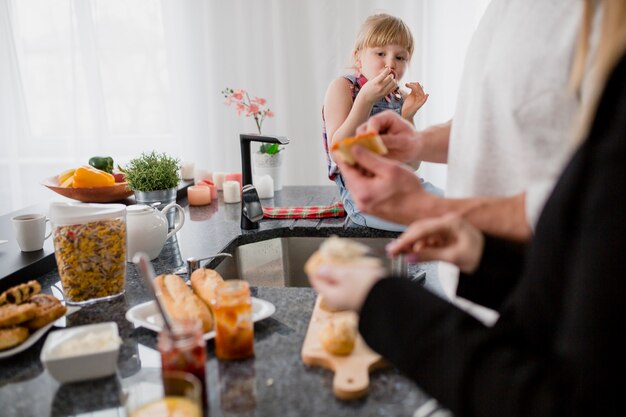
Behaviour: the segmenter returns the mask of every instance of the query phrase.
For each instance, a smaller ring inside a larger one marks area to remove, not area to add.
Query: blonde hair
[[[365,48],[385,46],[392,44],[396,44],[407,49],[410,59],[414,50],[414,42],[412,34],[408,26],[399,18],[383,13],[368,16],[357,36],[354,49],[360,51]]]
[[[588,132],[597,106],[599,98],[608,77],[626,49],[626,0],[585,0],[582,25],[571,74],[570,85],[574,91],[580,92],[587,69],[587,62],[589,54],[591,35],[594,17],[601,5],[602,20],[597,50],[594,60],[591,64],[591,92],[588,100],[583,105],[579,124],[576,130],[576,134],[578,141],[582,140]]]

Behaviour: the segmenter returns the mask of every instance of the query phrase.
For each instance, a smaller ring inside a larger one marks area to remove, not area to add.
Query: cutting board
[[[326,321],[332,317],[335,313],[324,309],[321,305],[322,298],[318,295],[304,341],[301,354],[303,362],[310,366],[320,366],[334,371],[333,390],[336,397],[345,400],[358,399],[367,394],[369,389],[369,371],[383,367],[387,364],[381,356],[371,350],[366,344],[360,335],[357,336],[355,347],[351,354],[346,356],[340,356],[329,353],[322,347],[318,336]]]

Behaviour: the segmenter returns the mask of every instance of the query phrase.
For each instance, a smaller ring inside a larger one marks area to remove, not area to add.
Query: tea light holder
[[[274,185],[272,177],[269,175],[264,175],[260,176],[254,176],[254,184],[258,193],[259,199],[266,199],[274,197]]]
[[[223,195],[225,203],[239,203],[241,200],[241,191],[240,184],[236,181],[224,181],[223,184]]]
[[[213,175],[213,181],[215,184],[217,188],[217,190],[223,190],[223,184],[225,180],[226,173],[224,172],[214,172]]]
[[[190,180],[194,179],[194,163],[192,162],[184,162],[181,167],[181,176],[183,180]]]
[[[202,206],[210,204],[212,200],[211,189],[209,186],[191,186],[187,189],[189,205],[192,206]]]

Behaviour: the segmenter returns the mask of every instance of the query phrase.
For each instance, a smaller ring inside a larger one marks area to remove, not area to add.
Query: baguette
[[[160,275],[155,278],[155,284],[159,289],[161,293],[161,297],[165,307],[170,316],[176,321],[193,320],[202,320],[203,333],[211,330],[213,326],[213,321],[211,313],[205,303],[197,296],[193,292],[183,279],[177,275]]]
[[[5,350],[11,348],[20,344],[26,340],[29,336],[29,332],[27,328],[20,326],[16,326],[18,327],[2,328],[0,330],[0,350]]]
[[[388,153],[388,151],[382,140],[378,134],[373,132],[369,132],[364,134],[351,137],[344,138],[333,142],[331,149],[334,155],[339,155],[343,161],[350,165],[355,165],[356,162],[353,157],[351,151],[352,147],[357,144],[377,154],[384,155]]]
[[[190,278],[192,289],[201,300],[210,308],[215,300],[216,294],[216,288],[219,283],[224,281],[223,277],[216,271],[211,269],[201,268],[193,272]]]

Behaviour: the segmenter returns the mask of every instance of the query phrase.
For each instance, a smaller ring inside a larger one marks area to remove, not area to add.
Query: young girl
[[[405,84],[411,91],[407,94],[399,89],[398,83],[404,74],[414,50],[414,42],[409,27],[400,19],[387,14],[376,14],[367,18],[357,37],[353,54],[355,74],[338,77],[328,87],[322,112],[324,145],[326,153],[330,179],[335,181],[339,187],[344,207],[351,220],[360,225],[386,230],[403,231],[406,226],[388,222],[360,212],[354,203],[328,150],[334,141],[354,135],[357,127],[366,121],[370,116],[388,109],[393,110],[412,123],[414,116],[428,98],[419,83],[415,82]],[[431,192],[436,188],[427,182],[425,185]]]

